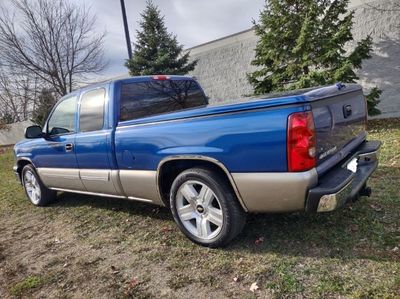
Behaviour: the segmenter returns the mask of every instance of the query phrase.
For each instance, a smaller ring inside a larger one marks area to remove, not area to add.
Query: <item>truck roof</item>
[[[147,82],[145,81],[147,81],[156,79],[158,77],[165,77],[169,80],[196,80],[195,77],[190,76],[172,75],[151,75],[147,76],[129,76],[109,79],[102,81],[90,84],[86,86],[79,88],[75,90],[68,94],[73,94],[90,89],[91,89],[108,84],[121,82],[122,83]]]

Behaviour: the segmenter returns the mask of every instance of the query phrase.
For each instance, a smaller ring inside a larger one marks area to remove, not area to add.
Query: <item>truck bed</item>
[[[117,146],[124,144],[134,152],[140,155],[140,148],[144,145],[130,144],[124,139],[134,135],[139,144],[144,136],[148,146],[154,150],[154,156],[147,159],[152,162],[147,167],[155,167],[164,154],[188,154],[209,155],[226,163],[230,170],[237,172],[257,171],[262,172],[287,171],[286,162],[286,141],[287,115],[295,112],[313,110],[317,139],[317,158],[318,171],[325,172],[365,139],[365,127],[366,107],[361,87],[355,84],[345,85],[338,85],[300,90],[292,92],[262,96],[257,98],[241,100],[229,104],[220,103],[192,109],[122,122],[118,124],[116,136]],[[352,114],[346,119],[343,114],[343,106],[352,106]],[[127,130],[131,127],[139,127],[141,129]],[[146,167],[144,164],[137,167]]]

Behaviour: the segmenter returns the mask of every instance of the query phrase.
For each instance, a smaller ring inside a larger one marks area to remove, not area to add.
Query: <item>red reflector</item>
[[[168,76],[164,75],[155,75],[154,77],[153,75],[153,80],[157,80],[161,81],[168,80],[169,78]]]
[[[290,172],[297,172],[310,170],[316,166],[316,138],[314,121],[312,111],[307,112],[303,112],[291,114],[288,119],[287,140],[287,146],[288,168]]]

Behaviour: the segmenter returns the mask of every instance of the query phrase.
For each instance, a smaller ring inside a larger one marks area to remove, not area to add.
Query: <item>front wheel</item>
[[[181,173],[174,181],[171,188],[170,203],[173,216],[180,229],[189,239],[198,244],[209,247],[220,247],[226,245],[242,231],[245,223],[246,215],[239,203],[229,183],[226,178],[206,168],[192,168]]]
[[[22,178],[23,186],[25,190],[27,196],[33,205],[38,206],[44,206],[48,204],[56,198],[56,192],[45,187],[43,183],[42,183],[33,166],[27,164],[22,171]]]

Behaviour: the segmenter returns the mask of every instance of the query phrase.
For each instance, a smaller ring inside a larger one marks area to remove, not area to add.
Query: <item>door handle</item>
[[[71,152],[73,149],[73,144],[69,143],[65,145],[65,148],[66,152]]]

